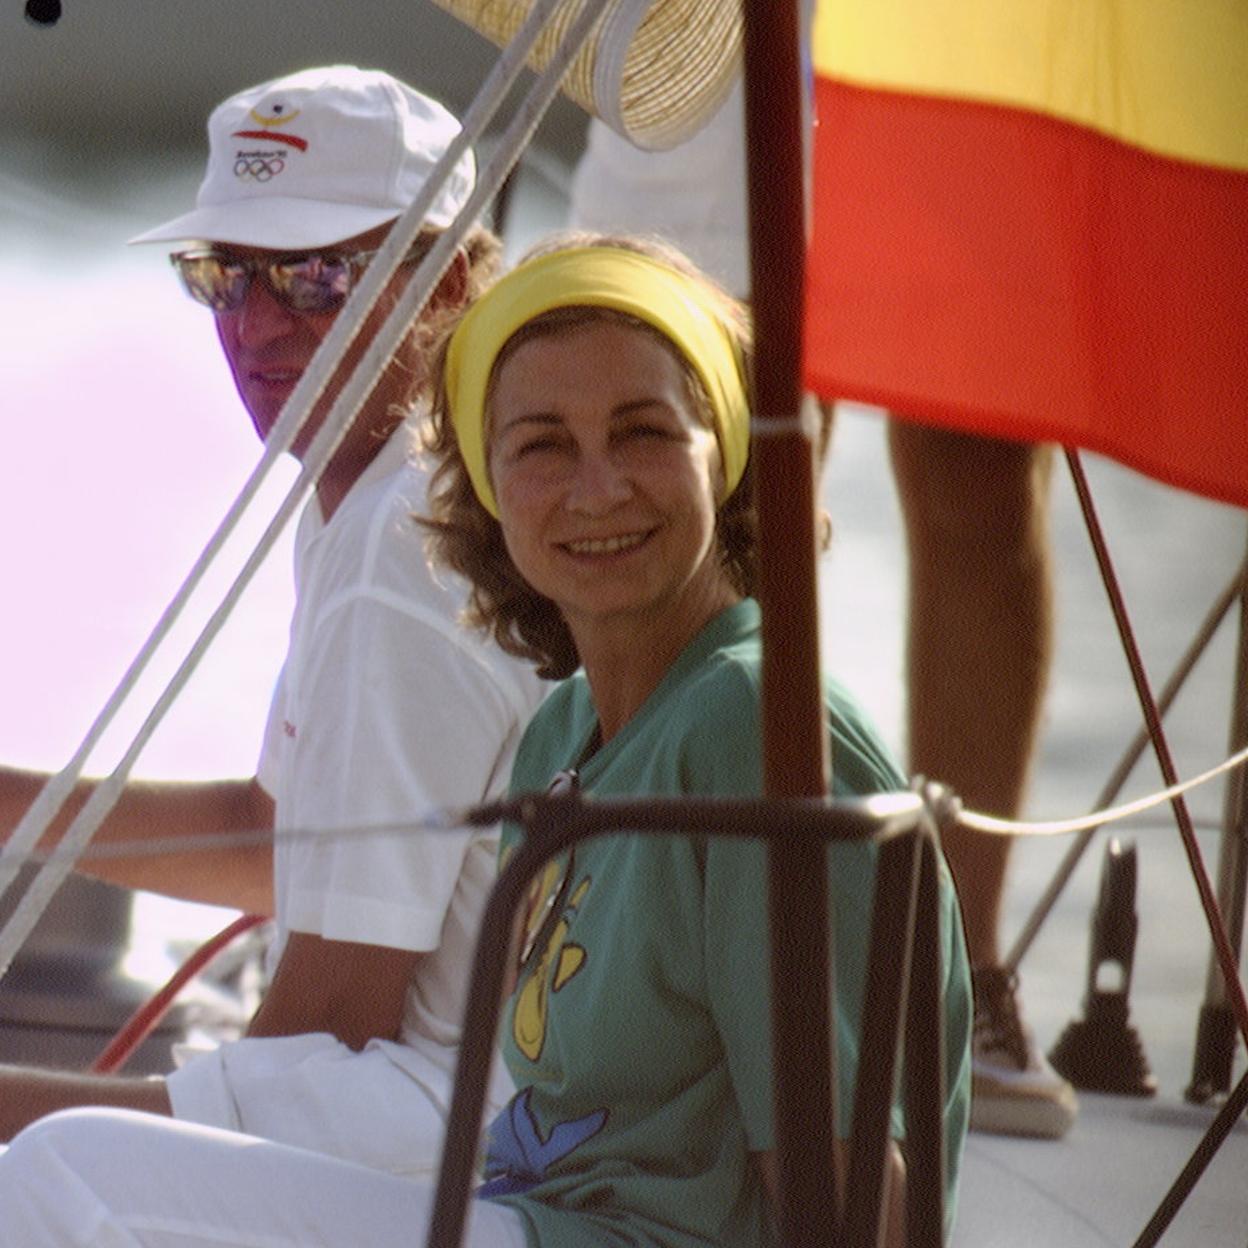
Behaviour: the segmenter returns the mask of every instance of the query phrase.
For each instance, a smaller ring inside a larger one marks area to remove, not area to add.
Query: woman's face
[[[600,322],[535,338],[517,348],[503,363],[495,379],[490,412],[488,462],[508,551],[525,581],[557,605],[581,645],[587,636],[583,629],[627,622],[631,628],[654,622],[689,635],[738,596],[720,567],[715,541],[715,512],[723,476],[715,434],[699,420],[674,349],[645,331],[616,323]]]

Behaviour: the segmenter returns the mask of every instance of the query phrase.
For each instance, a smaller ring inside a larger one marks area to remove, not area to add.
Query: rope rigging
[[[413,832],[450,832],[473,826],[485,826],[507,818],[524,798],[519,797],[469,808],[433,808],[415,813],[410,820],[351,828],[315,829],[287,827],[276,831],[264,828],[226,834],[123,840],[88,846],[79,851],[59,845],[49,851],[31,851],[23,861],[64,864],[153,856],[201,853],[298,842],[314,838],[329,842],[409,835]],[[951,819],[963,826],[992,835],[1020,838],[1059,837],[1102,828],[1129,820],[1164,805],[1248,763],[1248,747],[1224,759],[1220,763],[1177,784],[1128,802],[1067,819],[1031,821],[1003,819],[961,808],[952,794],[953,813],[949,812],[949,798],[944,798],[933,812],[939,825]],[[836,805],[836,798],[807,799],[814,805]],[[1158,831],[1170,824],[1158,822],[1150,826]],[[602,799],[600,804],[608,806],[611,799]]]

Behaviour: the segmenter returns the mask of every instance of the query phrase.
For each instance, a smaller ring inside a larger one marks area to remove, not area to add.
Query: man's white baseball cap
[[[134,238],[131,242],[205,241],[282,250],[299,250],[329,246],[395,219],[409,206],[460,129],[458,121],[440,104],[384,72],[345,65],[309,69],[244,90],[216,107],[208,120],[209,160],[194,210]],[[468,151],[455,165],[434,200],[425,222],[435,228],[449,225],[473,190],[476,164]]]

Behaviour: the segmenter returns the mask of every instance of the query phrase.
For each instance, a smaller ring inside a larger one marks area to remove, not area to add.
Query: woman
[[[507,650],[536,660],[543,675],[568,678],[545,702],[525,735],[513,774],[513,791],[537,791],[562,776],[599,795],[756,794],[762,789],[758,715],[759,652],[754,529],[750,501],[744,317],[739,306],[671,252],[622,240],[581,239],[541,252],[504,279],[466,315],[447,348],[436,418],[435,554],[473,584],[472,614]],[[773,1176],[763,849],[754,843],[623,836],[586,843],[540,880],[520,949],[530,944],[555,888],[568,900],[546,948],[530,951],[506,1016],[504,1051],[520,1092],[491,1130],[486,1193],[518,1210],[534,1245],[610,1242],[622,1223],[635,1243],[764,1243]],[[837,845],[832,851],[840,1103],[849,1112],[875,855],[867,845]],[[838,795],[902,788],[904,782],[862,714],[843,691],[829,683],[826,703]],[[967,1107],[968,984],[952,891],[944,881],[951,1197]]]
[[[757,794],[762,783],[757,725],[759,650],[749,472],[744,319],[738,306],[669,252],[621,240],[579,240],[534,257],[492,288],[459,323],[444,353],[435,415],[434,553],[470,578],[475,621],[548,676],[563,678],[527,730],[512,778],[518,792],[571,781],[596,794]],[[762,846],[732,840],[622,836],[588,842],[544,873],[517,942],[521,961],[504,1028],[504,1049],[519,1092],[491,1129],[485,1183],[472,1209],[467,1242],[495,1248],[623,1244],[760,1246],[772,1242],[768,1201],[774,1186]],[[71,1113],[38,1123],[0,1161],[0,1208],[23,1245],[113,1242],[146,1246],[418,1244],[429,1206],[429,1186],[258,1141],[182,1131],[164,1120],[129,1119],[130,1139],[107,1158],[94,1149],[89,1122]],[[829,851],[836,958],[839,1127],[848,1123],[874,866],[872,846],[840,843]],[[951,887],[944,877],[942,925],[948,1052],[946,1126],[952,1197],[968,1103],[969,984]],[[898,788],[904,781],[849,696],[829,683],[826,699],[838,795]],[[901,1166],[895,1163],[888,1243],[900,1243]],[[78,1195],[79,1241],[47,1232],[65,1226],[66,1191]],[[152,1216],[153,1190],[177,1193],[178,1218]],[[560,916],[543,948],[532,948],[550,895]]]

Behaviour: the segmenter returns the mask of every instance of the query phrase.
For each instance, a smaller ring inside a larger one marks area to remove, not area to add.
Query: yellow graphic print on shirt
[[[559,992],[585,965],[587,954],[583,946],[566,942],[570,926],[591,884],[591,877],[585,876],[570,896],[545,948],[518,993],[513,1014],[513,1037],[518,1048],[530,1061],[536,1061],[544,1048],[550,992]],[[559,885],[558,873],[548,870],[542,876],[543,897],[530,910],[530,914],[542,914],[546,909],[548,900]]]

